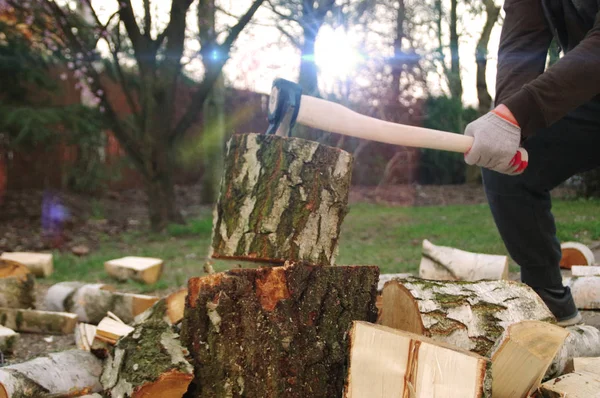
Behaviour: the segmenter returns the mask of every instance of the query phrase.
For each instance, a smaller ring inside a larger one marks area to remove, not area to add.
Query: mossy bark
[[[532,320],[554,322],[555,319],[547,307],[535,292],[525,284],[506,280],[473,282],[457,281],[436,281],[412,278],[388,280],[383,289],[381,314],[378,323],[391,327],[427,336],[485,356],[509,325],[526,320]]]
[[[182,327],[182,340],[193,356],[195,371],[196,397],[342,397],[347,368],[348,331],[353,320],[374,322],[376,318],[375,300],[379,271],[377,267],[357,266],[324,267],[296,264],[281,267],[233,270],[200,278],[191,278]]]
[[[179,343],[179,336],[175,331],[168,318],[166,301],[162,299],[141,316],[137,321],[132,332],[118,341],[113,354],[106,360],[101,380],[108,397],[161,397],[182,396],[193,377],[193,368],[186,358],[187,350]],[[174,393],[180,391],[180,395]]]
[[[48,396],[60,396],[64,397],[81,395],[101,391],[101,385],[99,379],[102,369],[102,362],[92,354],[81,350],[69,350],[62,352],[48,354],[23,363],[7,366],[0,368],[0,396],[27,398],[36,398]]]
[[[282,264],[286,261],[302,261],[317,265],[334,265],[337,252],[340,227],[347,212],[347,204],[352,168],[352,156],[345,151],[298,138],[286,138],[272,135],[240,134],[232,137],[228,144],[225,162],[225,172],[221,184],[219,200],[215,209],[212,248],[212,258],[228,258]]]

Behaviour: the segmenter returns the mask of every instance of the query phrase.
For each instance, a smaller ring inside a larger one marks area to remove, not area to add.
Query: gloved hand
[[[513,123],[500,116],[494,111],[492,111],[474,121],[467,126],[464,134],[474,138],[473,145],[465,155],[465,160],[468,165],[476,165],[505,174],[514,175],[521,174],[527,166],[527,161],[521,160],[521,153],[518,151],[521,138],[521,128],[515,123]],[[507,107],[503,107],[509,112]]]

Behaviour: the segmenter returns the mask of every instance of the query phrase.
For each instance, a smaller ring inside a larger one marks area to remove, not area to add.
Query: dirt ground
[[[87,196],[71,194],[34,191],[10,193],[0,199],[0,252],[9,250],[14,251],[59,249],[70,250],[73,246],[83,244],[92,249],[97,246],[101,236],[116,236],[125,231],[139,230],[147,227],[144,193],[132,190],[121,192],[111,192],[97,196]],[[400,185],[383,187],[354,187],[350,194],[350,202],[368,202],[379,203],[395,206],[417,206],[485,203],[486,198],[480,185],[438,186]],[[22,362],[48,352],[54,352],[76,347],[72,336],[43,335],[22,333],[14,356],[4,358],[4,364]],[[53,198],[69,211],[60,239],[47,239],[41,233],[43,202]],[[192,217],[202,209],[198,204],[199,186],[177,187],[177,199],[184,216]],[[600,328],[600,312],[584,311],[583,316],[586,323]],[[43,300],[48,286],[38,282],[36,288],[37,308],[44,309]],[[571,191],[564,189],[554,192],[554,197],[566,197],[573,195]],[[600,259],[600,244],[595,249],[596,258]],[[512,274],[512,279],[519,279],[518,274]]]

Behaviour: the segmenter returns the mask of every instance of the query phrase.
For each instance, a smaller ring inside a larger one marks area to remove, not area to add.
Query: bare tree
[[[84,0],[93,23],[87,24],[77,17],[75,12],[58,4],[56,0],[40,0],[41,8],[55,23],[65,41],[62,49],[79,75],[84,77],[109,121],[114,134],[132,162],[143,178],[147,192],[149,217],[153,229],[161,231],[168,223],[184,221],[176,205],[173,176],[175,145],[194,122],[228,58],[233,45],[264,0],[254,0],[246,11],[237,17],[237,21],[222,34],[214,33],[214,12],[210,9],[215,5],[209,0],[198,0],[199,15],[208,14],[208,19],[199,18],[201,48],[198,55],[203,59],[204,73],[185,109],[177,109],[176,99],[180,93],[184,52],[189,35],[186,17],[194,0],[172,0],[169,15],[169,21],[161,31],[152,14],[150,0],[143,0],[143,10],[133,10],[131,0],[114,0],[119,9],[103,24],[91,0]],[[121,112],[108,97],[105,82],[97,68],[98,52],[89,49],[89,42],[96,43],[102,40],[106,42],[112,58],[111,68],[115,70],[119,85],[126,97],[131,117],[123,117]],[[18,0],[11,0],[15,7],[24,7]]]
[[[487,112],[491,109],[492,103],[492,98],[488,91],[486,79],[488,47],[490,36],[494,26],[498,20],[501,8],[495,4],[494,0],[483,0],[483,5],[485,8],[486,19],[476,47],[476,62],[477,64],[476,79],[477,94],[479,103],[479,112],[482,114]]]

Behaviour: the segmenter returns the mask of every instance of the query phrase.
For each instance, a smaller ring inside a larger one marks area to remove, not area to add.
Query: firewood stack
[[[560,329],[546,306],[527,285],[507,280],[507,257],[472,253],[424,241],[420,278],[402,274],[380,276],[377,266],[336,266],[340,227],[346,214],[352,164],[351,156],[344,151],[297,138],[250,134],[233,136],[227,147],[226,166],[213,226],[212,256],[230,261],[253,261],[257,266],[190,278],[187,287],[161,299],[117,293],[108,285],[70,282],[57,284],[48,291],[46,305],[54,314],[67,313],[80,322],[73,327],[78,349],[0,369],[0,397],[75,396],[100,392],[104,397],[288,397],[409,398],[476,397],[521,397],[592,396],[600,389],[600,359],[580,358],[600,355],[600,331],[587,325]],[[24,313],[13,317],[15,326],[32,328]],[[39,371],[55,366],[68,378],[57,383],[53,372]],[[20,270],[10,284],[30,283]],[[120,273],[128,278],[137,275],[129,270]],[[32,300],[25,295],[13,304]],[[18,307],[11,311],[34,311]]]

